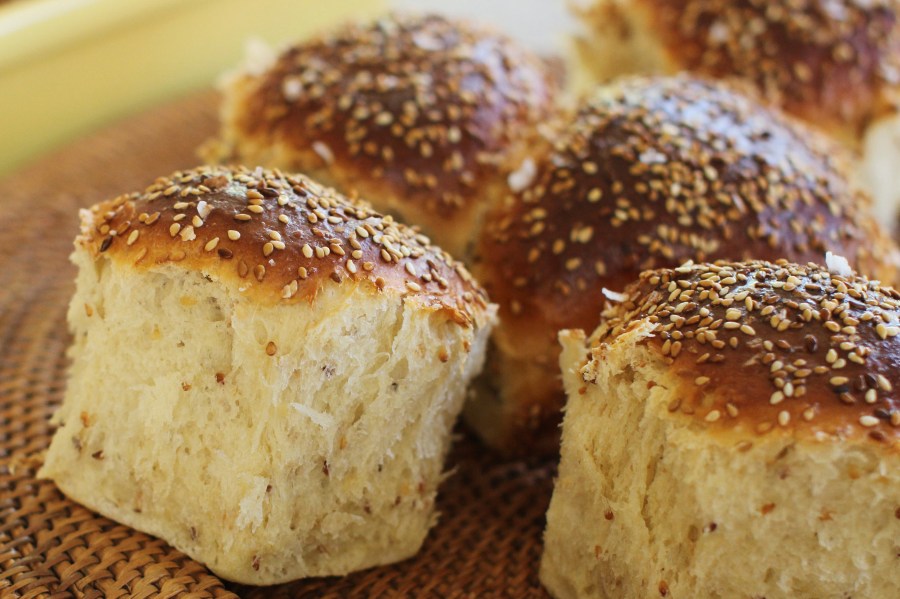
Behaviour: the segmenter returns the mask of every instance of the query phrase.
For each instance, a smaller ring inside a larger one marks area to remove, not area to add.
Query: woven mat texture
[[[372,569],[343,578],[313,579],[276,587],[252,588],[229,584],[164,542],[108,520],[66,499],[51,483],[34,478],[53,431],[47,421],[64,396],[68,334],[65,321],[66,306],[73,289],[74,268],[66,261],[77,229],[77,209],[123,192],[141,189],[159,175],[197,165],[194,148],[215,130],[216,95],[208,91],[147,112],[78,142],[0,182],[3,224],[0,228],[0,597],[547,597],[536,578],[542,531],[554,473],[551,462],[503,462],[484,450],[462,430],[447,465],[456,472],[442,485],[437,505],[442,517],[417,557],[393,566]]]

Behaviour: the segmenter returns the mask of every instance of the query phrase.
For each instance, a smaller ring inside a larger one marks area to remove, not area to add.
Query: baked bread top
[[[832,130],[847,130],[850,138],[857,138],[869,122],[894,105],[900,77],[900,13],[896,0],[805,0],[801,1],[721,0],[632,0],[636,9],[643,11],[675,67],[700,72],[715,77],[737,77],[751,81],[769,99],[791,112]]]
[[[519,166],[505,163],[521,157],[509,155],[512,142],[546,119],[552,110],[558,86],[542,61],[501,34],[474,23],[432,15],[391,15],[369,24],[350,24],[332,33],[286,49],[265,72],[238,77],[232,84],[244,99],[230,112],[231,135],[265,145],[282,143],[298,152],[315,152],[334,181],[370,180],[402,197],[413,197],[436,214],[450,216],[480,198],[479,189],[495,176],[498,166]]]
[[[353,201],[301,175],[289,175],[259,168],[205,166],[159,178],[142,192],[125,194],[82,211],[81,233],[75,243],[97,257],[101,254],[138,270],[172,262],[234,286],[260,304],[311,301],[323,286],[353,283],[368,286],[374,293],[394,292],[447,312],[458,324],[480,326],[486,317],[487,296],[464,268],[414,230],[375,212],[364,202]]]
[[[895,271],[881,262],[893,255],[895,248],[868,215],[869,198],[852,184],[840,151],[823,137],[726,84],[681,76],[625,79],[615,85],[601,89],[583,105],[559,137],[553,150],[538,163],[533,181],[489,218],[480,246],[481,263],[476,273],[500,308],[507,325],[532,330],[536,318],[543,319],[547,330],[577,327],[592,330],[596,325],[603,287],[619,291],[646,269],[720,259],[790,259],[797,262],[821,261],[828,249],[846,256],[854,268],[874,278],[892,279]]]
[[[680,396],[669,405],[669,411],[698,421],[711,430],[729,431],[749,438],[778,430],[818,439],[865,438],[900,448],[900,293],[852,273],[844,260],[831,256],[831,271],[822,266],[762,262],[699,264],[688,263],[678,268],[645,272],[604,315],[604,320],[591,338],[592,357],[582,372],[586,382],[596,378],[596,359],[620,336],[631,332],[669,364],[669,372],[679,380]]]

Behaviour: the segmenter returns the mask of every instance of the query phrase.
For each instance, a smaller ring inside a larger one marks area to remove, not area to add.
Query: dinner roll
[[[579,10],[587,29],[575,42],[583,85],[628,73],[674,73],[687,70],[718,78],[738,78],[749,82],[769,101],[831,133],[855,150],[865,150],[860,169],[875,197],[879,217],[893,223],[900,200],[900,192],[895,183],[895,166],[900,160],[900,117],[896,111],[900,84],[900,4],[895,0],[801,0],[592,0]]]
[[[466,405],[467,419],[490,444],[509,452],[558,450],[559,411],[564,401],[558,374],[557,332],[564,328],[595,328],[605,290],[620,291],[644,269],[680,265],[684,260],[749,259],[786,259],[821,262],[827,249],[842,253],[863,273],[893,281],[894,270],[878,262],[897,253],[894,246],[867,214],[868,198],[848,181],[839,152],[823,138],[723,84],[686,77],[632,78],[598,91],[570,121],[551,152],[539,160],[532,183],[488,216],[474,272],[500,306],[501,324],[495,332],[481,398]]]
[[[836,259],[830,268],[765,262],[697,264],[643,273],[585,344],[583,331],[562,332],[562,366],[567,396],[559,474],[550,507],[540,577],[556,598],[831,598],[900,596],[896,565],[900,549],[900,314],[900,293],[848,272],[847,264]]]
[[[462,257],[488,206],[504,194],[508,172],[517,170],[527,154],[537,128],[551,115],[558,85],[542,62],[510,39],[480,25],[435,15],[415,16],[394,15],[366,25],[351,24],[329,34],[285,49],[271,65],[238,75],[226,86],[219,142],[208,146],[207,157],[302,171],[340,189],[357,190],[377,208],[415,224],[453,255]]]
[[[70,380],[41,476],[53,479],[67,496],[115,520],[160,537],[230,580],[251,584],[271,584],[309,576],[337,575],[406,558],[416,553],[435,518],[433,506],[453,423],[462,405],[466,384],[480,370],[494,309],[463,267],[408,229],[308,179],[260,169],[202,167],[160,178],[142,193],[127,194],[85,210],[72,259],[79,269],[68,317],[74,337]]]
[[[583,65],[601,80],[636,71],[666,73],[688,70],[714,77],[736,77],[750,82],[768,99],[796,115],[817,124],[845,139],[857,140],[868,124],[885,111],[895,109],[894,98],[900,79],[900,26],[897,0],[806,0],[801,2],[785,0],[596,0],[581,13],[591,32],[580,41],[586,51],[582,56]]]

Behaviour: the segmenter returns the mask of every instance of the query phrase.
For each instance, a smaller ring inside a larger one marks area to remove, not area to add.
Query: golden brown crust
[[[374,212],[366,203],[353,201],[300,175],[284,175],[277,171],[239,167],[201,167],[159,178],[142,193],[130,193],[96,205],[82,218],[82,231],[75,243],[97,257],[102,254],[140,269],[171,263],[223,280],[263,303],[310,301],[323,286],[350,283],[368,285],[374,291],[399,293],[437,309],[446,310],[459,324],[480,326],[485,320],[486,295],[463,267],[414,231]]]
[[[862,435],[879,442],[900,440],[900,293],[862,277],[836,274],[814,264],[803,266],[781,261],[774,263],[762,262],[699,264],[646,272],[626,292],[623,301],[604,312],[604,322],[589,342],[594,349],[609,343],[625,331],[642,327],[643,342],[658,351],[670,365],[670,372],[684,380],[679,397],[669,408],[671,412],[688,415],[713,427],[761,435],[776,429],[802,430],[821,438]],[[583,371],[590,380],[590,365]]]
[[[554,150],[540,160],[532,184],[488,217],[474,272],[500,307],[501,324],[492,337],[500,352],[532,363],[545,382],[533,382],[508,400],[520,404],[522,412],[556,420],[563,401],[556,364],[559,354],[556,333],[563,328],[595,328],[606,289],[620,291],[643,270],[681,264],[686,260],[757,259],[823,262],[826,250],[846,256],[859,271],[892,280],[896,273],[879,261],[897,250],[866,213],[869,200],[849,182],[838,151],[819,136],[726,85],[683,76],[671,78],[632,78],[599,92],[583,106],[559,138]],[[533,372],[514,377],[539,377]]]
[[[805,0],[801,2],[745,0],[635,0],[637,7],[644,10],[675,66],[715,77],[738,77],[752,82],[769,99],[792,113],[833,131],[846,132],[846,138],[857,139],[871,119],[878,116],[900,83],[900,24],[897,0]]]
[[[603,289],[620,290],[643,270],[676,265],[688,260],[747,259],[822,261],[827,250],[846,256],[856,270],[876,276],[884,274],[878,258],[894,248],[865,213],[870,199],[850,183],[838,150],[804,128],[720,83],[685,77],[666,78],[633,78],[598,93],[581,108],[550,154],[541,161],[533,183],[492,216],[481,244],[481,277],[508,322],[528,322],[538,318],[546,320],[550,332],[573,327],[592,329],[596,324]]]
[[[270,147],[281,144],[294,153],[285,168],[327,170],[333,183],[367,192],[370,185],[382,194],[385,187],[404,202],[420,204],[441,218],[454,215],[480,199],[483,185],[496,179],[500,167],[516,167],[524,138],[551,113],[558,86],[539,59],[498,33],[464,21],[452,21],[440,16],[392,16],[366,25],[348,25],[334,33],[287,49],[267,71],[259,76],[248,75],[233,83],[244,98],[231,115],[236,157],[241,160],[241,145]]]

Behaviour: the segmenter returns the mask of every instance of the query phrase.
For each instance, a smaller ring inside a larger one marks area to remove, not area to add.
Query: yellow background
[[[39,154],[107,122],[193,90],[210,86],[221,72],[233,67],[242,58],[247,38],[259,37],[273,44],[303,37],[345,18],[368,18],[383,8],[384,0],[15,0],[0,7],[0,176]]]

